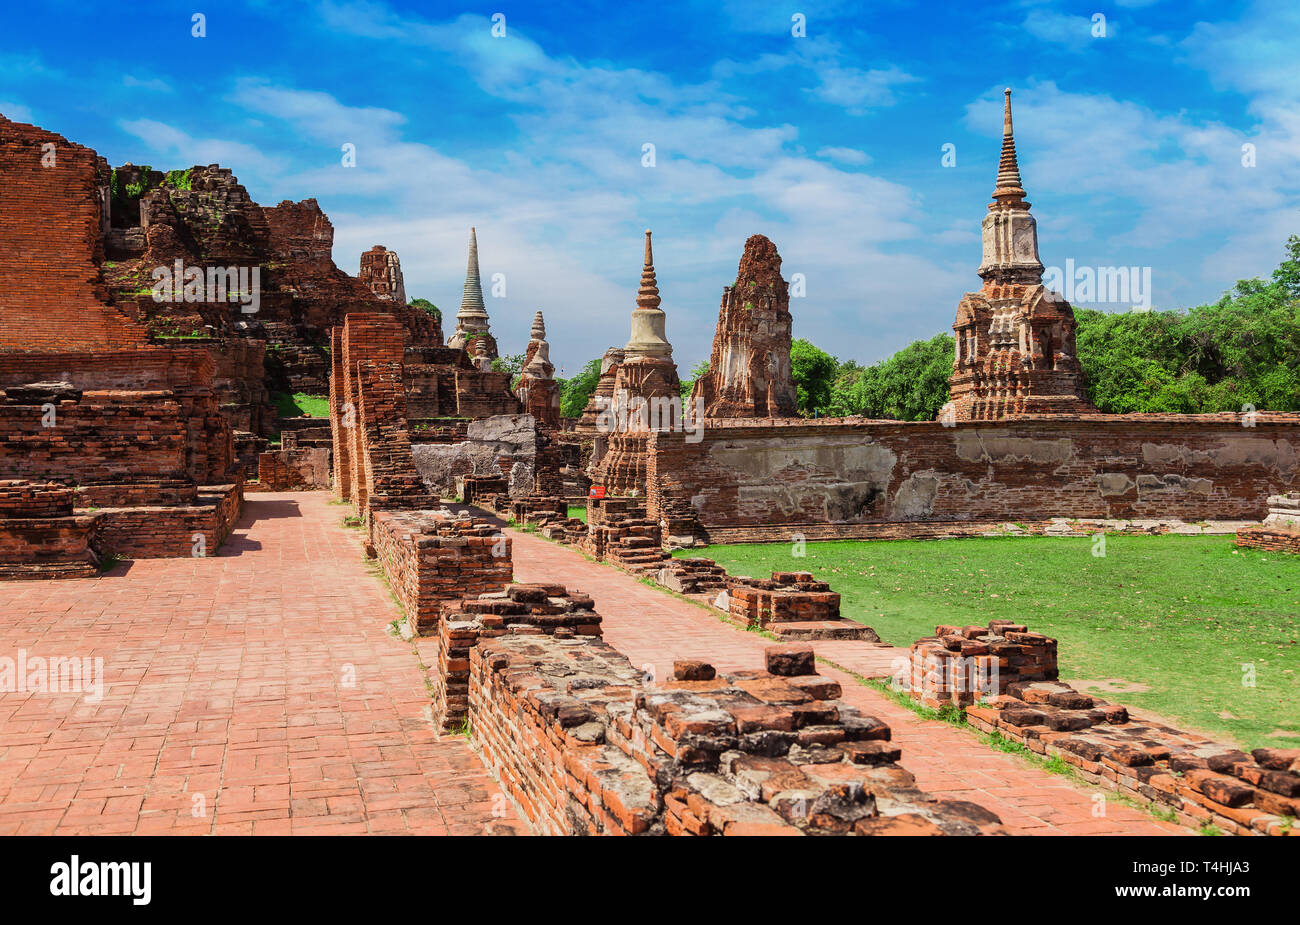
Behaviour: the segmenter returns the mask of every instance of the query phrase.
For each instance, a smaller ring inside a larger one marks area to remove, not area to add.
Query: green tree
[[[796,386],[798,410],[805,417],[823,416],[828,412],[831,396],[831,388],[838,366],[836,358],[826,353],[805,339],[794,339],[791,348],[792,375]]]
[[[682,379],[680,383],[681,388],[680,393],[683,401],[689,398],[695,383],[700,377],[708,372],[710,367],[708,359],[697,364],[691,371],[688,378]]]
[[[408,301],[408,306],[423,310],[434,316],[435,319],[441,322],[442,318],[441,310],[429,300],[421,298]]]
[[[602,362],[601,357],[590,361],[574,376],[564,381],[561,393],[561,415],[566,418],[575,418],[580,417],[596,388],[599,381]]]
[[[503,372],[509,374],[512,389],[517,388],[523,363],[525,358],[525,354],[500,356],[492,360],[490,369],[494,372]]]
[[[884,360],[864,369],[851,362],[841,366],[832,389],[831,415],[859,414],[867,417],[912,421],[934,420],[948,397],[954,358],[954,338],[950,335],[941,333],[926,341],[916,341]]]

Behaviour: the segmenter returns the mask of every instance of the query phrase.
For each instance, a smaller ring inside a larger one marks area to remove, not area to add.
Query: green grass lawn
[[[298,393],[292,395],[276,392],[271,397],[279,417],[284,418],[304,416],[320,418],[329,418],[329,396],[313,395]]]
[[[941,623],[984,624],[995,618],[1012,619],[1058,639],[1061,677],[1114,683],[1111,691],[1096,691],[1103,698],[1152,711],[1180,724],[1248,746],[1300,746],[1300,557],[1234,548],[1232,537],[1128,536],[1106,536],[1105,557],[1093,557],[1093,538],[1018,537],[917,541],[807,543],[805,557],[793,557],[791,544],[712,546],[677,553],[712,558],[733,574],[766,577],[774,570],[808,570],[842,594],[842,614],[869,624],[890,644],[906,646]],[[1255,686],[1244,686],[1245,665],[1253,665]]]
[[[570,518],[577,518],[586,523],[587,517],[587,509],[585,505],[580,506],[570,505],[568,508],[568,512],[567,516]]]

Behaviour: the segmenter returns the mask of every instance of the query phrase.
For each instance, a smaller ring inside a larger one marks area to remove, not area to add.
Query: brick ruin
[[[403,305],[407,304],[406,292],[398,255],[381,245],[376,245],[361,254],[358,279],[369,288],[377,298]],[[441,341],[440,335],[436,340]]]
[[[202,350],[178,350],[144,345],[128,350],[85,350],[73,352],[0,352],[0,476],[20,498],[30,493],[57,503],[45,506],[24,503],[25,513],[5,516],[0,524],[0,575],[7,577],[81,577],[87,560],[96,564],[113,557],[142,558],[213,555],[232,529],[243,499],[242,474],[234,458],[230,427],[219,411],[213,383],[214,364],[210,355]]]
[[[1237,532],[1235,545],[1275,552],[1300,554],[1300,492],[1292,492],[1287,494],[1271,496],[1267,499],[1268,513],[1261,525],[1245,527]]]
[[[554,378],[554,367],[549,358],[549,345],[546,338],[543,314],[539,309],[534,318],[518,385],[514,392],[525,412],[531,414],[540,425],[554,429],[559,429],[561,398],[558,386]]]
[[[705,418],[797,418],[797,396],[791,368],[792,319],[789,310],[788,286],[780,273],[781,259],[774,244],[763,235],[752,235],[746,242],[734,285],[725,287],[707,372],[696,379],[690,401],[702,403]]]
[[[46,130],[0,118],[0,166],[10,207],[0,237],[0,279],[5,299],[0,319],[0,351],[53,352],[118,350],[154,347],[208,351],[215,363],[211,384],[219,409],[234,430],[235,451],[246,477],[257,476],[260,455],[279,428],[271,392],[326,394],[329,366],[328,331],[351,312],[381,312],[398,316],[417,343],[441,344],[441,329],[433,315],[407,307],[396,254],[371,251],[362,257],[366,282],[343,273],[332,261],[333,227],[314,199],[263,207],[254,202],[230,170],[214,164],[164,172],[129,163],[113,169],[93,151]]]
[[[912,645],[909,671],[899,686],[927,707],[958,707],[975,729],[1009,738],[1036,753],[1065,761],[1088,781],[1173,811],[1182,824],[1195,827],[1208,823],[1229,834],[1286,835],[1300,812],[1300,749],[1256,748],[1251,754],[1157,721],[1134,718],[1124,706],[1100,700],[1057,680],[1057,641],[1009,621],[993,621],[987,626],[938,626],[934,637],[923,638]]]
[[[558,626],[550,633],[528,625],[525,632],[506,631],[453,650],[468,655],[468,727],[486,762],[535,831],[545,834],[697,835],[1005,835],[997,816],[974,804],[934,798],[917,788],[913,776],[897,764],[902,751],[890,743],[890,727],[840,701],[840,684],[817,675],[812,650],[769,647],[764,669],[721,674],[705,661],[675,661],[672,678],[656,679],[592,633]]]
[[[653,262],[651,231],[645,233],[644,259],[640,284],[631,318],[631,336],[621,353],[621,359],[602,371],[602,385],[608,380],[608,398],[599,387],[591,399],[595,431],[603,436],[591,458],[591,481],[615,493],[645,493],[648,439],[657,427],[680,428],[680,382],[665,328],[666,314],[662,309]]]
[[[956,348],[947,415],[956,420],[991,421],[1018,414],[1051,413],[1087,414],[1096,410],[1089,401],[1075,346],[1076,323],[1069,303],[1042,285],[1043,266],[1038,255],[1036,223],[1022,187],[1012,127],[1011,90],[1006,90],[1001,158],[992,202],[982,225],[983,258],[978,273],[985,283],[978,292],[967,293],[960,303],[954,325]]]

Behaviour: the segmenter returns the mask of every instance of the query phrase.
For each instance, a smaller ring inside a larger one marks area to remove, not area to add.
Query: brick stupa
[[[554,367],[549,358],[549,345],[546,339],[545,325],[542,311],[535,313],[518,386],[514,392],[525,412],[534,416],[538,424],[554,428],[559,428],[561,399],[557,383],[554,378]]]
[[[613,379],[612,412],[597,416],[596,428],[600,435],[593,453],[592,481],[614,494],[644,494],[647,441],[651,429],[680,427],[680,383],[670,344],[666,337],[666,315],[662,309],[653,260],[651,230],[645,232],[644,262],[636,303],[631,319],[631,337],[623,349],[624,359],[611,369]]]
[[[1036,225],[1021,182],[1012,128],[1011,91],[1005,90],[1003,143],[995,190],[982,225],[982,262],[978,273],[985,282],[979,291],[967,293],[959,305],[955,322],[956,350],[950,389],[950,403],[940,415],[944,420],[995,420],[1014,415],[1046,413],[1096,413],[1086,393],[1084,376],[1075,353],[1076,323],[1070,303],[1041,284],[1044,268],[1039,258]]]
[[[702,401],[705,418],[789,418],[797,416],[797,397],[791,366],[792,319],[789,310],[788,287],[780,272],[781,259],[774,244],[763,235],[754,235],[747,239],[734,286],[725,286],[707,373],[697,379],[690,399]]]

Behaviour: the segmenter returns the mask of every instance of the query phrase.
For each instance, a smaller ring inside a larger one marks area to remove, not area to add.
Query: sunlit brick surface
[[[1094,816],[1093,791],[1037,768],[1012,755],[996,751],[969,733],[936,721],[924,720],[845,674],[822,665],[818,672],[843,684],[842,700],[887,723],[903,753],[899,764],[916,776],[916,785],[937,797],[971,801],[996,813],[1011,834],[1086,835],[1180,834],[1188,831],[1108,799],[1104,816]],[[562,574],[567,586],[590,594],[601,617],[604,638],[639,668],[650,665],[659,677],[671,676],[674,659],[702,658],[723,671],[742,670],[761,663],[770,639],[732,627],[702,608],[642,584],[623,571],[585,559],[576,550],[512,530],[516,582],[540,582]],[[810,643],[818,654],[865,676],[887,676],[893,657],[907,659],[908,651],[872,646],[862,641],[818,640]]]
[[[206,559],[143,560],[119,565],[102,579],[0,583],[0,655],[103,657],[105,685],[103,701],[88,704],[81,694],[0,693],[0,833],[168,834],[509,833],[521,827],[465,738],[435,735],[423,671],[410,646],[387,631],[399,614],[383,586],[364,565],[359,534],[339,525],[347,508],[328,504],[327,493],[261,494],[246,503],[240,526],[217,555]],[[197,815],[195,796],[202,794],[205,815]]]

